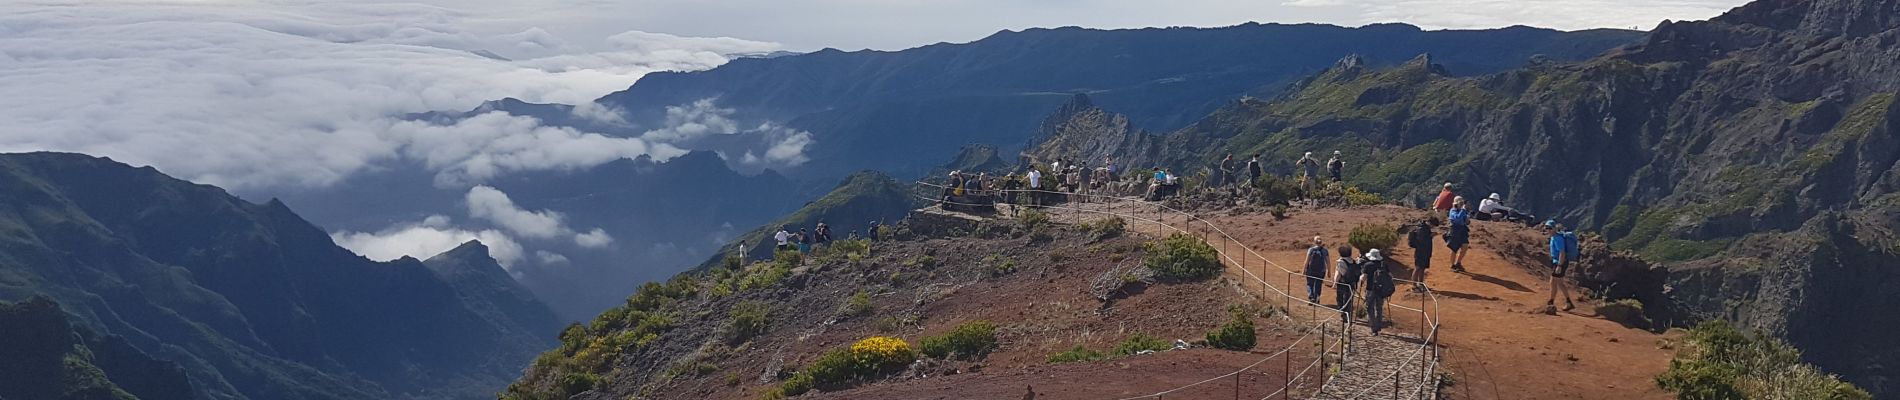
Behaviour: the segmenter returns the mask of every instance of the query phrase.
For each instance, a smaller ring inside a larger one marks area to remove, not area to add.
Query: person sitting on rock
[[[1505,206],[1501,202],[1501,196],[1497,193],[1491,193],[1489,197],[1480,202],[1479,210],[1482,215],[1496,220],[1525,223],[1531,223],[1535,218],[1528,214],[1523,213],[1513,208]]]

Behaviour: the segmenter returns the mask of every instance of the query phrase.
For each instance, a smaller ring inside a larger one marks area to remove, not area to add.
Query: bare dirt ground
[[[1534,312],[1550,298],[1548,272],[1543,265],[1523,261],[1541,259],[1542,255],[1500,254],[1498,244],[1505,240],[1542,240],[1542,236],[1509,224],[1474,221],[1473,243],[1464,263],[1468,273],[1450,272],[1451,254],[1438,240],[1426,282],[1436,292],[1441,319],[1442,359],[1456,384],[1442,391],[1445,397],[1459,399],[1642,399],[1671,397],[1654,386],[1652,377],[1666,369],[1673,351],[1660,347],[1661,335],[1627,327],[1594,314],[1594,303],[1578,300],[1578,310],[1549,315]],[[1332,246],[1344,241],[1352,227],[1369,222],[1399,223],[1424,216],[1423,212],[1392,207],[1346,209],[1297,209],[1284,221],[1268,215],[1208,216],[1209,220],[1282,266],[1297,267],[1312,236],[1320,236]],[[1391,314],[1399,330],[1419,330],[1419,316],[1394,309]],[[1405,248],[1390,257],[1405,268],[1396,275],[1409,278],[1412,254]],[[1392,302],[1417,308],[1422,296],[1402,292]]]

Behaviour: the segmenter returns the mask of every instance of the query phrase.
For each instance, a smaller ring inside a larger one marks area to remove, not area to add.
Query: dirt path
[[[1444,392],[1445,397],[1460,399],[1641,399],[1670,397],[1651,383],[1654,376],[1666,368],[1672,351],[1659,347],[1660,335],[1626,327],[1593,314],[1594,304],[1580,301],[1576,312],[1549,315],[1532,313],[1549,298],[1547,276],[1527,266],[1510,263],[1484,240],[1519,235],[1488,235],[1486,230],[1512,229],[1506,225],[1476,222],[1473,247],[1466,260],[1467,274],[1450,273],[1451,254],[1442,247],[1436,250],[1427,283],[1438,294],[1443,348],[1442,358],[1456,383]],[[1342,243],[1353,226],[1370,222],[1395,223],[1418,212],[1396,208],[1381,207],[1360,209],[1300,209],[1282,221],[1266,215],[1217,216],[1208,219],[1281,265],[1298,265],[1309,238],[1320,235],[1330,244]],[[1399,330],[1418,330],[1419,316],[1394,310],[1393,317]],[[1410,276],[1411,253],[1405,248],[1390,257],[1406,268],[1398,273],[1401,278]],[[1402,294],[1392,301],[1415,306],[1421,296]]]

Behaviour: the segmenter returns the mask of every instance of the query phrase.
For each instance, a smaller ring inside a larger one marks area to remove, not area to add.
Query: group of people
[[[813,229],[809,231],[803,227],[794,232],[789,231],[789,226],[783,227],[773,235],[777,245],[777,250],[783,251],[790,250],[797,250],[803,255],[809,255],[813,249],[814,245],[828,245],[833,239],[830,227],[825,222],[819,221]]]
[[[1308,251],[1303,273],[1304,274],[1309,303],[1318,305],[1325,285],[1326,277],[1330,275],[1334,285],[1336,306],[1341,312],[1342,323],[1351,323],[1356,295],[1361,293],[1366,300],[1367,324],[1373,334],[1377,336],[1384,326],[1386,301],[1396,292],[1396,280],[1380,249],[1369,249],[1361,256],[1355,257],[1352,246],[1340,245],[1337,249],[1337,258],[1328,263],[1329,251],[1321,237],[1315,236]],[[1333,266],[1329,274],[1329,264]]]
[[[1444,235],[1447,247],[1453,251],[1453,263],[1451,267],[1454,272],[1466,272],[1462,262],[1469,249],[1470,221],[1474,219],[1527,223],[1536,220],[1534,216],[1503,205],[1500,194],[1492,193],[1482,201],[1476,213],[1472,212],[1465,198],[1454,193],[1452,183],[1446,182],[1432,207],[1436,212],[1443,215],[1450,228]],[[1555,312],[1558,297],[1564,300],[1564,312],[1575,308],[1565,276],[1571,264],[1578,262],[1581,251],[1578,234],[1553,219],[1543,222],[1542,230],[1547,234],[1552,271],[1550,277],[1551,296],[1546,305],[1546,310]],[[1410,246],[1416,249],[1417,281],[1424,282],[1424,271],[1429,267],[1431,234],[1428,225],[1422,224],[1411,236]]]

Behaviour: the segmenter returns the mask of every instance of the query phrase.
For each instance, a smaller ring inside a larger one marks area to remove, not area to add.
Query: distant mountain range
[[[1342,150],[1347,182],[1419,206],[1434,197],[1441,182],[1454,182],[1461,194],[1474,200],[1496,192],[1510,205],[1604,234],[1615,246],[1669,265],[1668,304],[1645,304],[1652,317],[1684,323],[1718,317],[1786,338],[1805,350],[1805,358],[1886,398],[1900,391],[1889,369],[1900,364],[1900,340],[1886,333],[1900,328],[1900,314],[1883,311],[1900,307],[1900,273],[1887,266],[1900,265],[1900,62],[1900,0],[1761,0],[1708,21],[1665,23],[1641,43],[1582,63],[1544,63],[1480,77],[1457,77],[1434,55],[1384,69],[1361,57],[1347,57],[1274,99],[1234,101],[1186,128],[1157,133],[1140,129],[1134,118],[1078,97],[1048,121],[1042,134],[1050,139],[1032,152],[1040,156],[1113,157],[1139,165],[1162,164],[1192,173],[1233,152],[1238,158],[1260,153],[1269,170],[1285,175],[1304,151],[1325,159]]]
[[[262,204],[243,201],[218,188],[174,179],[156,171],[74,153],[0,154],[0,300],[44,299],[24,305],[30,324],[7,322],[1,330],[32,329],[42,333],[23,333],[48,343],[84,343],[100,373],[92,390],[110,394],[113,386],[148,398],[293,399],[490,398],[538,352],[552,344],[559,321],[548,308],[517,283],[476,243],[423,262],[412,258],[376,263],[335,245],[329,235],[275,200]],[[60,380],[21,381],[9,374],[7,385],[60,385]],[[67,347],[28,348],[54,358]],[[178,370],[189,383],[190,397],[172,377]],[[29,387],[20,398],[41,398]],[[69,318],[72,329],[60,327]]]

